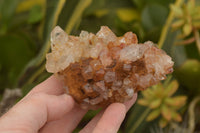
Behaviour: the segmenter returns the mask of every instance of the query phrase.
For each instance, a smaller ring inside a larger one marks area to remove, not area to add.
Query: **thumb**
[[[10,129],[9,131],[13,129],[13,133],[18,132],[20,132],[15,129],[19,130],[24,133],[24,132],[28,133],[37,132],[41,127],[45,125],[46,122],[58,119],[64,115],[72,109],[74,104],[74,101],[71,96],[69,96],[65,94],[58,96],[45,94],[43,93],[36,93],[36,94],[28,96],[23,99],[17,104],[7,113],[0,119],[0,133],[2,128],[4,132],[8,130],[6,129]]]

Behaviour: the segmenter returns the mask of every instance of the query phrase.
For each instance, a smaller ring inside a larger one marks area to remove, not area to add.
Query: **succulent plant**
[[[177,90],[179,86],[178,82],[175,80],[174,80],[169,83],[167,82],[170,82],[166,80],[163,84],[161,83],[158,84],[149,89],[146,90],[142,92],[143,98],[138,100],[138,104],[149,107],[152,111],[149,114],[146,119],[147,121],[151,121],[161,116],[161,119],[159,120],[159,124],[161,127],[165,127],[170,121],[174,121],[178,122],[182,121],[181,115],[178,112],[179,109],[185,105],[187,97],[185,96],[173,96],[173,95]]]
[[[174,12],[174,14],[177,19],[172,25],[172,28],[176,30],[177,29],[181,28],[183,33],[182,36],[185,37],[191,34],[194,28],[197,29],[199,29],[200,27],[200,6],[196,6],[195,4],[195,0],[189,0],[188,3],[183,4],[182,7],[174,6],[176,5],[171,5],[171,10],[175,11]]]

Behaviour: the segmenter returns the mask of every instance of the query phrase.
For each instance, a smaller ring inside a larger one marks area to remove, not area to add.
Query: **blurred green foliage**
[[[175,121],[179,122],[182,121],[181,115],[177,113],[177,109],[178,111],[182,106],[186,104],[186,101],[187,97],[185,96],[178,96],[172,97],[177,90],[179,86],[177,81],[175,80],[174,80],[171,82],[170,83],[168,78],[162,85],[161,83],[154,86],[152,88],[142,92],[144,98],[138,100],[138,104],[145,106],[148,106],[148,108],[152,109],[151,114],[150,112],[146,119],[147,121],[151,121],[155,119],[160,115],[162,115],[162,117],[159,121],[159,126],[163,128],[164,126],[165,128],[170,121]]]
[[[185,104],[182,108],[181,103],[176,103],[180,106],[177,110],[184,121],[189,122],[185,118],[190,116],[188,113],[188,109],[194,98],[200,96],[200,51],[199,53],[200,43],[199,38],[200,4],[200,0],[112,0],[0,0],[0,96],[6,88],[13,88],[20,87],[25,94],[34,86],[48,77],[49,75],[45,70],[45,56],[50,47],[49,40],[50,33],[54,26],[58,25],[65,29],[67,33],[75,35],[79,34],[81,30],[86,30],[90,32],[96,33],[102,25],[108,25],[118,36],[123,35],[126,31],[131,31],[137,34],[140,43],[150,40],[156,43],[170,55],[172,56],[175,63],[174,72],[171,76],[173,84],[176,80],[176,91],[173,92],[175,98],[181,95],[187,97],[187,101],[183,100]],[[173,86],[169,87],[172,84],[164,82],[155,87],[148,89],[154,94],[146,96],[153,101],[142,106],[137,102],[128,113],[125,121],[121,127],[119,132],[131,133],[134,128],[135,133],[149,133],[154,126],[164,119],[168,119],[172,115],[171,111],[167,111],[158,116],[161,112],[157,111],[157,108],[151,108],[152,104],[162,105],[157,101],[162,101],[164,97],[160,97],[164,91],[161,91],[158,97],[153,97],[164,85],[165,90],[167,85],[169,89],[173,89]],[[84,118],[76,131],[82,128],[98,111],[90,111]],[[187,128],[189,127],[182,127],[176,122],[169,120],[165,129]],[[147,92],[143,92],[143,96],[139,94],[138,102],[144,99]],[[198,130],[197,126],[186,131],[193,131]],[[165,95],[164,100],[171,98]],[[172,98],[175,104],[177,101]],[[149,115],[150,111],[155,112]],[[197,103],[196,108],[200,108]],[[196,125],[200,124],[197,120]],[[153,120],[150,122],[145,120]]]

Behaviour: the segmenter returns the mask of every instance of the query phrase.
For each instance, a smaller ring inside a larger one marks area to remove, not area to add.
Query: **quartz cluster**
[[[130,32],[125,33],[123,37],[118,37],[106,26],[102,26],[100,30],[97,34],[89,33],[86,31],[82,31],[79,37],[67,35],[61,28],[57,26],[54,29],[51,34],[51,46],[52,52],[46,55],[47,60],[46,67],[47,71],[53,73],[61,80],[66,91],[69,94],[84,108],[88,108],[92,109],[109,105],[110,103],[117,102],[124,102],[132,98],[134,93],[140,90],[143,90],[153,85],[166,78],[166,74],[172,73],[174,64],[170,57],[162,50],[156,47],[153,43],[149,41],[142,44],[138,44],[137,36],[134,33]]]

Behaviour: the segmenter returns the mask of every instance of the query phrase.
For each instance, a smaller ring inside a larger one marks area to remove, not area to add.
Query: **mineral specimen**
[[[138,44],[137,36],[131,32],[127,32],[123,37],[117,37],[107,26],[102,26],[100,30],[97,34],[89,33],[86,31],[82,31],[79,37],[67,35],[58,25],[51,33],[51,46],[52,52],[46,55],[47,60],[46,67],[48,72],[54,73],[59,79],[63,81],[63,86],[68,94],[69,94],[84,108],[88,108],[92,109],[108,105],[114,102],[124,102],[132,98],[133,94],[140,90],[143,90],[165,79],[167,74],[171,73],[173,70],[173,63],[170,57],[162,50],[156,47],[153,43],[149,41],[142,44]]]

